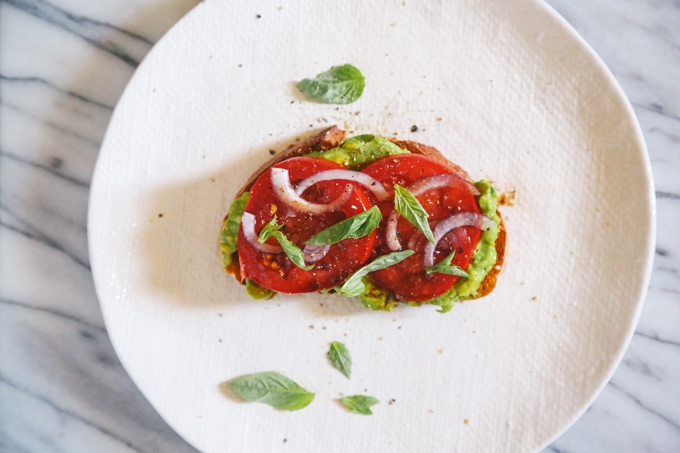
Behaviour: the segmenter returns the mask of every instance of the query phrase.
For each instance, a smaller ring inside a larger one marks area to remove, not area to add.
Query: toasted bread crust
[[[501,218],[500,229],[498,236],[495,243],[495,247],[497,252],[497,259],[495,264],[480,285],[475,298],[473,299],[484,297],[493,291],[497,282],[497,276],[501,271],[504,263],[506,250],[506,242],[507,236],[504,222],[499,211],[497,211],[497,215]]]
[[[245,184],[237,194],[235,198],[240,197],[244,192],[248,191],[260,176],[272,166],[289,158],[307,155],[313,152],[327,151],[338,146],[344,139],[346,135],[346,131],[340,129],[335,125],[326,129],[318,134],[308,138],[300,143],[295,143],[291,145],[283,151],[276,154],[253,173]]]
[[[307,139],[300,143],[292,144],[282,152],[278,153],[253,173],[246,183],[237,194],[235,198],[240,197],[244,192],[248,191],[259,177],[272,166],[289,158],[307,155],[313,152],[323,152],[336,147],[345,139],[346,131],[340,129],[336,126],[332,126],[320,133]],[[496,212],[501,219],[500,231],[495,244],[497,255],[497,262],[481,283],[475,299],[485,296],[492,292],[495,287],[498,275],[501,271],[504,263],[507,240],[505,225],[499,211]],[[401,141],[392,139],[392,142],[401,148],[416,154],[420,154],[442,163],[449,167],[463,178],[472,183],[474,182],[466,171],[443,156],[436,148],[416,142],[405,140]],[[233,274],[236,279],[242,283],[238,258],[238,253],[234,256],[231,265],[226,269],[228,273]]]

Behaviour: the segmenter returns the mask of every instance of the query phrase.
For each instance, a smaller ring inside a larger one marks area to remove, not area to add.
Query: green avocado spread
[[[404,154],[409,152],[380,136],[366,134],[349,138],[345,140],[337,147],[326,151],[310,153],[309,156],[321,158],[335,162],[351,170],[358,170],[377,160],[391,155]]]
[[[497,214],[496,191],[487,181],[482,180],[474,184],[480,192],[478,200],[482,213],[492,219],[497,225],[493,228],[483,231],[473,255],[472,261],[466,270],[470,278],[461,278],[446,293],[424,302],[401,302],[411,305],[431,304],[440,306],[440,313],[448,313],[458,301],[475,298],[481,284],[496,263],[497,255],[495,245],[500,229],[500,219]],[[309,156],[326,159],[337,163],[351,170],[358,170],[381,158],[393,155],[409,153],[383,137],[367,134],[346,139],[337,147],[326,151],[310,153]],[[238,233],[242,215],[250,194],[246,192],[232,203],[219,238],[225,268],[231,264],[233,254],[237,252]],[[361,304],[373,310],[391,311],[399,303],[389,292],[374,285],[369,278],[364,277],[363,281],[366,289],[358,298]],[[261,287],[246,278],[246,292],[256,299],[269,299],[277,293]]]

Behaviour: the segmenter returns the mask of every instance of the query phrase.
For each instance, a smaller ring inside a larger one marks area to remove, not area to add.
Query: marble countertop
[[[89,188],[98,151],[115,104],[139,63],[158,39],[199,1],[195,0],[0,0],[0,452],[185,452],[196,451],[170,429],[139,392],[118,361],[107,336],[95,294],[88,257],[86,225]],[[605,60],[631,100],[647,141],[654,175],[657,199],[658,236],[654,268],[642,316],[627,353],[610,382],[585,415],[545,452],[680,452],[680,227],[680,6],[677,0],[548,0]]]

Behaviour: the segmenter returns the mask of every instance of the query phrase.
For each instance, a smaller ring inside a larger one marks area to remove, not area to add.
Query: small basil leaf
[[[238,235],[241,221],[245,208],[250,196],[250,192],[244,192],[241,196],[233,201],[230,207],[228,216],[224,222],[223,228],[220,234],[220,247],[223,257],[223,264],[225,268],[229,267],[232,262],[232,255],[237,252]]]
[[[271,299],[277,295],[277,292],[268,289],[261,286],[254,282],[250,278],[246,278],[245,281],[247,294],[256,300],[266,299],[267,300]]]
[[[405,250],[403,251],[395,252],[384,255],[376,259],[372,262],[356,271],[348,279],[342,286],[337,289],[337,293],[350,297],[356,297],[364,293],[365,287],[362,278],[372,272],[386,268],[396,264],[402,261],[415,253],[413,250]]]
[[[453,275],[465,278],[470,278],[470,275],[461,268],[455,265],[451,265],[451,261],[455,255],[455,250],[441,261],[434,265],[426,268],[426,274],[435,273],[439,273]]]
[[[434,243],[434,238],[428,222],[428,214],[420,203],[411,192],[397,184],[395,184],[395,210],[422,232],[431,243]]]
[[[370,396],[358,395],[343,397],[340,400],[347,408],[353,412],[365,415],[371,415],[373,414],[370,408],[371,407],[378,404],[380,402],[375,398]]]
[[[290,379],[276,372],[263,372],[240,377],[229,382],[229,388],[245,400],[251,402],[261,402],[282,410],[295,411],[303,408],[309,405],[315,397],[314,393],[309,392]]]
[[[271,221],[265,225],[259,233],[258,242],[262,244],[266,242],[270,237],[273,237],[274,232],[279,231],[284,226],[277,224],[276,219],[277,221],[277,217],[275,214]]]
[[[362,213],[349,218],[334,225],[320,232],[308,240],[305,244],[317,246],[334,244],[349,238],[357,239],[368,235],[377,228],[382,218],[382,214],[377,206],[373,206],[372,208]]]
[[[363,75],[359,69],[349,64],[341,66],[334,66],[329,70],[319,74],[313,79],[306,78],[296,85],[299,90],[310,100],[323,103],[340,104],[348,104],[357,100],[363,92],[365,85],[365,80]]]
[[[304,270],[308,271],[314,268],[314,265],[305,265],[304,260],[304,254],[301,249],[291,242],[280,230],[283,226],[276,223],[276,214],[271,221],[263,227],[259,234],[258,241],[262,244],[272,237],[278,241],[284,252],[296,266]]]
[[[329,351],[328,356],[335,368],[344,374],[347,378],[351,378],[351,374],[352,360],[350,354],[348,350],[344,344],[336,341],[331,343]]]

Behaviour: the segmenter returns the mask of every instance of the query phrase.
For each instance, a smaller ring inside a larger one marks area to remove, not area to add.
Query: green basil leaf
[[[296,85],[299,90],[310,100],[323,103],[338,104],[348,104],[357,100],[363,92],[365,85],[365,80],[363,75],[359,69],[349,64],[341,66],[334,66],[329,70],[319,74],[313,79],[306,78]]]
[[[291,242],[280,230],[283,226],[276,223],[276,214],[271,221],[263,227],[259,234],[258,241],[262,244],[272,237],[278,241],[284,252],[296,266],[304,270],[308,271],[315,267],[313,265],[305,265],[304,260],[304,254],[301,249]]]
[[[249,278],[245,279],[246,290],[247,294],[251,296],[253,299],[258,300],[264,299],[269,300],[276,296],[278,293],[270,290],[261,286],[254,282]]]
[[[455,255],[455,250],[441,261],[434,265],[426,268],[426,274],[435,273],[439,273],[453,275],[465,278],[470,278],[470,275],[461,268],[455,265],[451,265],[451,261]]]
[[[358,395],[343,397],[340,400],[347,408],[353,412],[365,415],[372,415],[373,413],[370,408],[371,407],[378,404],[380,402],[375,398],[370,396]]]
[[[351,275],[343,285],[337,289],[337,293],[350,297],[356,297],[364,293],[365,287],[362,278],[372,272],[383,269],[396,264],[402,261],[415,253],[413,250],[405,250],[403,251],[395,252],[384,255],[376,259],[372,262],[361,268]]]
[[[350,354],[348,350],[344,344],[336,341],[331,343],[329,351],[328,356],[335,368],[344,374],[347,378],[351,378],[351,374],[352,360]]]
[[[382,218],[380,210],[377,206],[373,206],[372,208],[362,213],[349,218],[334,225],[320,232],[308,240],[305,244],[317,246],[334,244],[349,238],[357,239],[368,235],[377,228]]]
[[[233,201],[230,207],[228,216],[224,222],[222,230],[220,234],[220,248],[223,258],[223,264],[226,269],[231,264],[233,254],[237,252],[238,235],[241,221],[245,208],[250,196],[250,192],[244,192],[241,196]]]
[[[245,400],[251,402],[261,402],[282,410],[295,411],[303,408],[309,405],[315,397],[314,393],[309,392],[290,379],[276,372],[263,372],[240,377],[229,382],[229,388]]]
[[[395,210],[421,231],[431,243],[434,243],[434,238],[428,222],[428,214],[420,203],[411,192],[397,184],[395,184]]]

